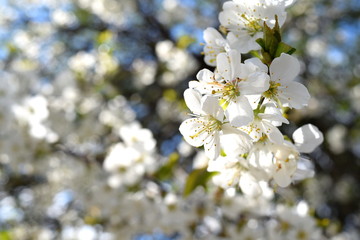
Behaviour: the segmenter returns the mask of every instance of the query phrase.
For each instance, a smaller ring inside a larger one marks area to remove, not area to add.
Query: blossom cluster
[[[203,4],[191,4],[175,0],[149,1],[156,4],[152,6],[146,1],[116,0],[47,1],[40,4],[30,0],[25,5],[17,1],[2,5],[0,19],[8,36],[2,36],[0,102],[3,110],[0,115],[3,140],[0,144],[0,238],[9,239],[71,240],[78,239],[214,239],[320,239],[343,240],[360,239],[356,229],[352,233],[351,224],[355,219],[339,225],[331,218],[338,213],[329,214],[328,199],[334,197],[347,203],[353,191],[348,190],[357,184],[346,176],[336,182],[331,181],[328,175],[304,182],[302,195],[294,188],[278,188],[275,194],[272,183],[280,185],[313,175],[312,164],[303,154],[311,152],[322,140],[322,135],[314,125],[306,125],[293,132],[291,141],[278,130],[281,124],[289,124],[286,115],[287,108],[300,108],[306,105],[309,97],[306,88],[294,81],[300,70],[298,61],[287,50],[272,59],[257,58],[249,59],[243,53],[263,51],[257,41],[264,32],[264,22],[269,27],[276,27],[276,20],[281,26],[285,21],[287,4],[279,0],[253,1],[227,1],[220,16],[220,32],[212,28],[205,30],[205,62],[217,69],[202,70],[185,93],[185,99],[194,116],[188,123],[185,138],[198,146],[205,145],[205,151],[196,151],[192,172],[187,161],[194,155],[195,149],[175,135],[178,121],[184,120],[179,112],[183,106],[177,95],[177,89],[198,67],[198,60],[186,51],[189,39],[185,38],[175,43],[166,37],[156,38],[156,27],[165,26],[164,30],[170,30],[179,22],[184,22],[192,10],[194,27],[202,27],[213,20],[211,15],[204,17]],[[335,131],[327,139],[329,144],[341,142]],[[151,22],[139,14],[140,5],[149,7],[144,9]],[[331,185],[334,189],[333,194],[325,194]],[[155,57],[147,55],[147,46]],[[337,232],[342,228],[347,230],[342,233]],[[137,31],[128,31],[136,26]]]
[[[213,28],[207,28],[204,32],[205,44],[204,48],[205,62],[216,70],[203,69],[197,73],[197,80],[189,81],[189,88],[184,91],[184,99],[193,117],[184,121],[180,126],[179,130],[189,144],[195,147],[204,147],[205,153],[209,160],[208,171],[214,171],[220,173],[216,176],[219,186],[226,188],[238,185],[245,194],[257,195],[262,193],[262,183],[272,182],[281,187],[286,187],[294,181],[313,176],[312,163],[301,153],[311,153],[323,140],[323,135],[316,126],[308,124],[295,130],[291,139],[283,135],[279,129],[284,124],[290,124],[285,114],[288,109],[300,109],[307,106],[310,96],[306,86],[296,81],[301,69],[301,65],[298,59],[290,54],[293,52],[276,49],[277,55],[270,58],[263,55],[268,54],[258,40],[263,36],[266,42],[265,28],[282,26],[286,18],[287,1],[247,0],[235,0],[224,3],[223,10],[219,15],[221,33]],[[258,57],[243,60],[243,53],[255,52]]]
[[[121,236],[125,239],[129,239],[139,233],[151,233],[159,229],[168,236],[177,236],[176,233],[180,234],[182,240],[194,239],[194,231],[199,239],[221,239],[225,240],[238,239],[266,239],[270,240],[293,239],[313,239],[320,240],[325,239],[316,223],[316,219],[308,214],[310,208],[305,202],[301,201],[292,206],[288,206],[281,204],[275,204],[268,199],[236,194],[234,189],[227,189],[220,198],[218,194],[209,194],[200,189],[195,190],[186,199],[173,193],[161,194],[162,189],[153,182],[149,182],[142,191],[131,193],[110,192],[105,189],[98,189],[96,194],[90,198],[94,207],[99,206],[104,199],[114,199],[109,204],[107,211],[103,211],[102,217],[109,219],[109,227],[117,236]]]

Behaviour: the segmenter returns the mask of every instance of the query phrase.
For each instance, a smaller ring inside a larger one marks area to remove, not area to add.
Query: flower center
[[[223,89],[222,97],[223,99],[227,99],[229,101],[234,99],[239,96],[240,96],[240,92],[237,85],[241,80],[238,78],[230,82],[228,82],[226,83]]]
[[[216,83],[216,84],[218,88],[217,90],[212,90],[212,94],[216,94],[217,95],[221,98],[227,102],[229,102],[235,99],[236,99],[236,97],[240,96],[240,91],[238,85],[242,80],[243,79],[237,78],[233,80],[222,84]]]
[[[209,135],[214,132],[217,131],[221,130],[222,122],[218,120],[212,116],[208,116],[200,118],[196,119],[197,123],[202,124],[196,128],[198,129],[193,130],[195,131],[195,134],[189,137],[193,139],[204,133],[206,133]]]
[[[263,95],[267,98],[269,98],[273,99],[277,97],[278,93],[278,87],[282,85],[281,84],[274,81],[270,81],[270,85],[269,89],[265,92],[264,93]]]
[[[263,29],[263,28],[260,24],[260,19],[250,18],[247,15],[243,14],[241,16],[241,20],[243,21],[245,28],[244,30],[248,30],[247,31],[250,36],[254,36],[257,33],[262,31]]]

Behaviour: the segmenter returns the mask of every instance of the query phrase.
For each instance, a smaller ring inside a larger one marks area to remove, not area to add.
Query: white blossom
[[[219,172],[219,174],[215,175],[212,179],[214,183],[218,186],[220,186],[225,189],[231,187],[237,186],[240,178],[243,172],[247,170],[245,166],[247,165],[245,158],[233,156],[228,156],[224,157],[220,156],[215,160],[210,160],[207,169],[210,172]]]
[[[269,103],[263,105],[260,109],[263,109],[264,112],[257,113],[255,117],[253,122],[246,126],[239,128],[243,131],[250,135],[255,142],[261,139],[266,135],[270,141],[279,144],[283,143],[283,135],[277,127],[282,125],[282,123],[289,123],[287,119],[283,117],[279,109],[273,104]]]
[[[306,87],[302,84],[294,81],[294,80],[298,75],[300,71],[300,64],[298,60],[294,57],[288,54],[282,53],[280,57],[274,59],[269,68],[270,74],[270,85],[269,90],[264,93],[264,96],[269,100],[275,103],[281,102],[282,106],[287,107],[299,109],[307,105],[310,98],[310,95]]]
[[[217,57],[217,71],[214,73],[206,69],[201,70],[197,75],[199,82],[195,81],[190,82],[189,86],[196,89],[203,94],[214,96],[220,98],[223,102],[223,106],[227,108],[225,113],[227,118],[233,126],[239,127],[250,123],[253,119],[253,110],[248,100],[245,96],[247,95],[258,94],[267,90],[269,86],[269,77],[265,71],[263,66],[259,66],[250,61],[245,61],[245,64],[241,63],[241,56],[236,50],[232,50],[227,53],[220,53]]]
[[[282,26],[286,18],[285,6],[284,2],[265,0],[234,0],[225,2],[223,6],[223,11],[219,15],[219,20],[222,26],[223,26],[229,31],[228,36],[229,41],[235,42],[234,45],[236,49],[242,53],[246,53],[252,50],[257,50],[261,48],[255,41],[262,36],[264,21],[269,27],[273,27],[275,23],[275,15],[278,17],[279,25]]]
[[[180,125],[179,129],[181,133],[189,144],[196,147],[204,146],[206,156],[212,159],[216,158],[220,152],[220,141],[219,136],[222,129],[223,122],[224,118],[224,113],[220,106],[219,107],[218,101],[216,98],[208,96],[201,97],[199,93],[192,89],[187,89],[184,93],[184,97],[187,105],[194,114],[195,118],[187,119]]]

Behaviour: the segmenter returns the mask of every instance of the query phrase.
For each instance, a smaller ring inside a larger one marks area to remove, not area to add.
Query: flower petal
[[[286,169],[285,168],[281,168],[275,172],[273,177],[276,183],[281,187],[285,187],[289,186],[292,180],[290,175]]]
[[[179,128],[180,133],[181,133],[186,141],[187,142],[191,145],[195,147],[199,147],[203,145],[205,141],[209,136],[209,135],[207,131],[200,131],[203,129],[204,125],[204,119],[202,118],[193,118],[183,121]]]
[[[186,89],[184,92],[184,97],[186,104],[188,107],[193,113],[202,115],[203,113],[202,109],[201,108],[201,94],[195,90],[193,89]]]
[[[220,147],[219,132],[214,132],[205,142],[204,146],[205,154],[210,160],[214,160],[215,159],[219,156],[220,152]]]
[[[238,129],[233,127],[229,124],[224,124],[222,127],[223,134],[220,136],[221,144],[221,145],[223,149],[227,155],[236,156],[243,154],[249,151],[252,145],[252,141],[250,137],[246,134]]]
[[[210,96],[204,96],[201,101],[201,108],[203,112],[207,115],[212,115],[210,116],[214,117],[220,121],[223,121],[224,112],[223,111],[219,104],[219,102],[218,98]]]
[[[264,113],[259,113],[258,115],[261,119],[265,120],[270,121],[272,125],[277,126],[281,126],[283,122],[284,123],[289,124],[289,121],[284,117],[283,116],[279,108],[278,108],[272,103],[267,103],[262,105],[266,107]]]
[[[282,53],[280,57],[274,59],[270,66],[270,72],[271,80],[276,82],[285,83],[294,80],[297,75],[299,74],[300,70],[300,64],[298,60],[294,57],[290,55],[283,53]]]
[[[293,176],[292,175],[292,180],[302,180],[307,178],[311,178],[313,177],[315,173],[314,171],[314,167],[313,163],[309,160],[308,159],[300,158],[297,163],[297,168]]]
[[[238,96],[235,101],[231,101],[228,106],[225,112],[226,116],[229,120],[232,126],[239,127],[244,126],[248,124],[253,121],[254,117],[252,108],[247,98],[243,96]]]
[[[315,126],[311,124],[307,124],[299,128],[294,132],[292,136],[296,146],[300,152],[306,153],[310,153],[311,152],[318,146],[322,143],[324,139],[323,136],[322,132]]]
[[[242,175],[239,182],[239,185],[243,193],[249,196],[255,197],[260,195],[262,192],[261,188],[259,184],[259,181],[252,176],[249,172],[246,172],[242,174]]]
[[[262,71],[267,73],[268,72],[268,68],[267,65],[266,65],[258,58],[251,58],[246,60],[245,59],[244,64],[248,64],[250,63],[256,66]]]
[[[256,72],[251,73],[246,77],[247,81],[245,81],[243,85],[240,82],[241,93],[247,95],[260,94],[264,92],[269,89],[269,78],[268,74],[265,73],[260,71],[256,71]]]
[[[214,73],[211,71],[207,69],[204,69],[200,70],[196,76],[199,81],[209,82],[213,82],[214,80]]]
[[[214,28],[210,27],[209,27],[204,30],[203,35],[204,41],[208,44],[212,44],[210,45],[216,44],[216,40],[219,39],[225,40],[221,34]]]
[[[231,71],[231,75],[229,80],[232,80],[239,76],[240,72],[240,67],[239,67],[241,63],[241,55],[238,51],[234,50],[230,50],[228,53],[229,59],[230,59]]]
[[[274,143],[281,144],[284,142],[284,138],[282,134],[278,128],[274,126],[269,122],[265,121],[263,121],[261,122],[263,129],[264,133],[268,136],[269,140]]]
[[[222,79],[227,81],[231,80],[231,70],[230,61],[228,55],[225,53],[221,53],[219,54],[218,54],[216,62],[217,62],[217,72],[221,75]]]
[[[303,84],[296,82],[289,82],[286,87],[287,88],[283,88],[282,94],[279,95],[279,98],[282,103],[285,107],[290,107],[298,109],[302,108],[307,105],[310,98],[310,95],[307,89]]]

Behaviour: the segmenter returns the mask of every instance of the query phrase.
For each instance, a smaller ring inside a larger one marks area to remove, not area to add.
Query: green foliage
[[[217,172],[209,172],[208,173],[207,168],[202,168],[200,169],[196,169],[191,172],[187,178],[184,189],[183,195],[186,197],[192,193],[198,186],[202,186],[205,190],[206,188],[207,182],[214,176],[218,174]]]
[[[160,180],[164,180],[169,179],[173,176],[173,170],[174,168],[177,164],[180,156],[178,155],[180,154],[173,152],[175,153],[170,154],[168,158],[168,160],[154,175],[154,177]]]
[[[278,19],[276,16],[276,22],[274,28],[270,28],[264,21],[264,31],[263,38],[260,38],[255,41],[261,46],[262,50],[261,49],[262,57],[262,61],[266,64],[270,65],[270,64],[274,58],[278,57],[283,53],[291,54],[295,52],[297,50],[283,42],[282,43],[280,27],[279,28]]]
[[[12,238],[10,233],[7,231],[0,231],[0,240],[11,240],[14,238]]]
[[[88,24],[91,18],[92,18],[92,14],[88,11],[86,9],[80,8],[76,8],[74,11],[74,13],[76,17],[82,25],[84,25]]]

